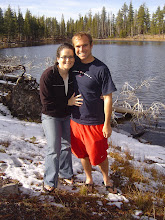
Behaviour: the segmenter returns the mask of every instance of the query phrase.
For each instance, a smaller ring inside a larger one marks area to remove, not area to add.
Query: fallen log
[[[134,115],[138,115],[136,116],[140,115],[145,114],[146,111],[140,112],[136,110],[126,108],[122,107],[113,106],[112,110],[113,108],[113,112],[114,111],[118,113],[127,114]]]
[[[0,80],[8,81],[15,82],[16,82],[19,76],[14,75],[2,74],[0,76]]]

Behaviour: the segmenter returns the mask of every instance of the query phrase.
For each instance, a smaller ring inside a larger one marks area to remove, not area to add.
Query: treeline
[[[43,16],[39,17],[33,16],[29,10],[27,9],[26,13],[24,18],[20,8],[17,13],[8,6],[7,10],[3,11],[0,7],[0,36],[1,40],[8,42],[13,41],[27,41],[45,39],[49,38],[54,39],[58,39],[71,38],[73,34],[79,31],[86,31],[90,32],[93,37],[101,39],[105,38],[122,37],[132,37],[139,34],[152,34],[152,35],[165,33],[165,6],[161,9],[158,5],[156,12],[151,15],[148,9],[145,4],[141,5],[138,10],[134,10],[131,2],[129,6],[125,2],[122,7],[118,12],[116,16],[111,12],[107,12],[105,7],[103,7],[101,12],[93,15],[91,10],[84,16],[79,14],[79,18],[74,21],[71,17],[66,23],[63,14],[61,18],[61,22],[57,21],[56,17],[47,17]]]

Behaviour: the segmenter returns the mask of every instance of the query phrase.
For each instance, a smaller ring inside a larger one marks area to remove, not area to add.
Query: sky
[[[39,196],[42,198],[42,186],[45,162],[46,142],[41,123],[38,123],[21,121],[11,115],[9,110],[0,102],[0,173],[3,174],[3,178],[10,178],[18,180],[23,185],[20,189],[22,193]],[[107,140],[114,146],[121,148],[120,154],[122,155],[125,151],[129,152],[135,158],[130,161],[135,167],[139,168],[143,173],[145,167],[150,168],[154,168],[165,174],[165,148],[157,145],[152,145],[141,143],[137,140],[126,134],[112,130],[112,136]],[[122,191],[118,188],[119,193],[117,194],[107,193],[104,186],[102,186],[102,174],[96,165],[92,170],[92,173],[95,186],[98,190],[97,196],[102,196],[104,192],[109,205],[116,205],[119,209],[123,203],[129,203],[128,199],[122,195]],[[85,175],[80,160],[73,156],[73,171],[76,178],[76,183],[82,185],[81,181],[85,181]],[[150,181],[149,185],[144,185],[140,183],[134,183],[138,189],[142,189],[142,187],[147,190],[148,188],[153,189],[161,183],[152,181],[150,172],[144,174]],[[77,192],[70,186],[59,183],[58,188],[62,190],[66,190],[70,192]],[[108,155],[109,165],[112,165],[113,159]],[[145,162],[147,160],[155,162],[151,164]],[[108,152],[113,151],[113,148],[109,147]],[[5,147],[6,142],[9,146]],[[59,205],[58,203],[53,205]]]
[[[96,15],[94,14],[102,11],[103,5],[106,9],[107,13],[111,13],[116,15],[119,9],[121,9],[125,2],[129,7],[130,1],[131,0],[124,0],[126,1],[118,0],[113,1],[111,0],[85,0],[81,1],[77,0],[41,0],[43,1],[37,0],[0,0],[0,7],[3,11],[7,9],[9,5],[16,12],[18,12],[18,7],[19,7],[24,17],[27,9],[32,13],[32,15],[41,17],[41,16],[45,15],[45,17],[56,17],[58,21],[60,21],[63,13],[65,21],[67,21],[71,18],[75,20],[78,19],[79,15],[83,16],[87,14],[90,10],[92,11],[92,15]],[[156,11],[156,10],[159,5],[162,9],[165,4],[165,0],[145,0],[147,1],[141,0],[132,0],[133,8],[134,10],[139,8],[139,6],[145,3],[150,13],[151,14]]]

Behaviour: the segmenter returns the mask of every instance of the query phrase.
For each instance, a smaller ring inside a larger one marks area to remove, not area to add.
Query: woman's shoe
[[[50,193],[54,191],[55,187],[52,187],[48,185],[44,185],[43,183],[43,190],[46,192]]]
[[[74,183],[74,178],[73,177],[68,179],[63,179],[63,181],[70,185],[73,185]]]

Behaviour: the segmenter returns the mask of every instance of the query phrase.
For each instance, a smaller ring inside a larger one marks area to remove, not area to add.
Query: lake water
[[[137,95],[140,101],[141,102],[149,107],[153,102],[160,102],[165,104],[165,42],[136,42],[114,41],[104,41],[100,40],[95,43],[93,49],[93,55],[103,61],[109,68],[114,82],[116,86],[118,91],[114,95],[114,100],[119,93],[120,93],[123,86],[126,81],[132,86],[140,85],[142,81],[152,78],[156,77],[154,81],[150,82],[150,87],[148,88],[143,87],[142,89],[138,91]],[[44,69],[49,66],[54,62],[56,51],[59,44],[54,44],[52,45],[48,45],[25,47],[14,48],[0,49],[0,57],[13,56],[19,56],[21,64],[26,66],[27,73],[29,73],[39,81],[41,75]],[[157,144],[165,146],[165,110],[162,109],[162,113],[159,117],[156,128],[152,122],[150,126],[144,122],[145,130],[145,134],[141,137],[147,140],[153,144]],[[118,125],[118,128],[133,134],[134,133],[131,122],[127,121]],[[137,129],[143,130],[142,125]]]

